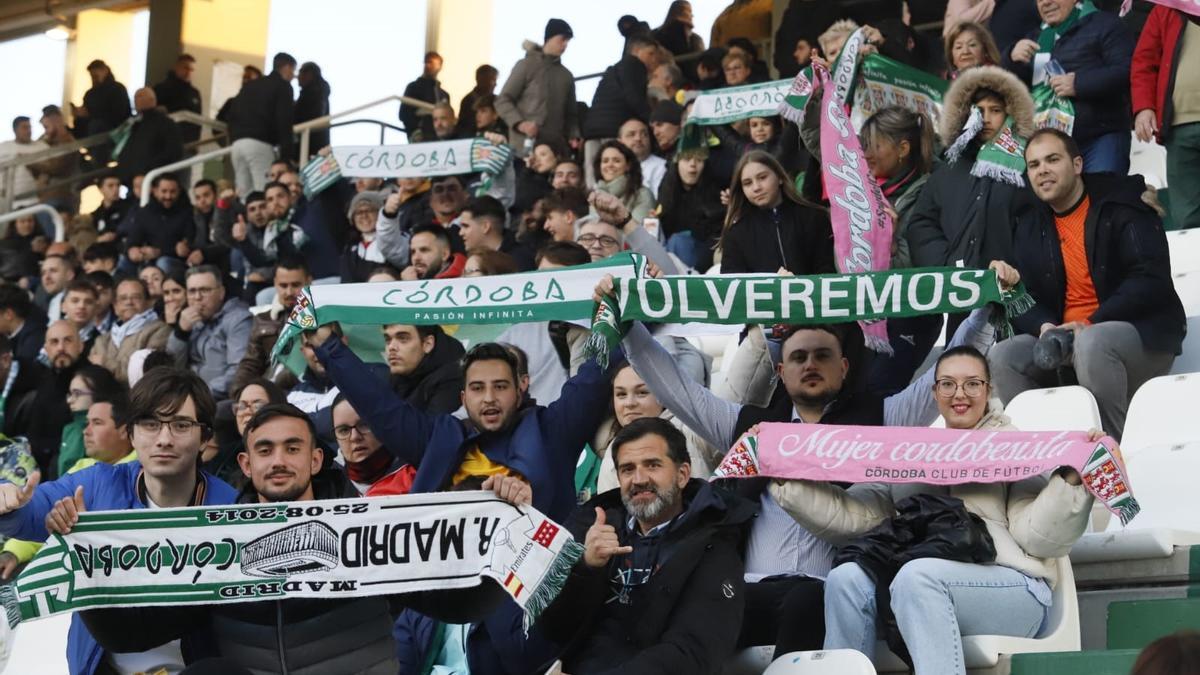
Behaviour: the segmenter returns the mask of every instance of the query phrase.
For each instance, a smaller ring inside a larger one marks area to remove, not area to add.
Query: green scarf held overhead
[[[637,277],[616,279],[615,293],[596,305],[587,352],[606,367],[609,354],[617,348],[629,321],[662,322],[697,322],[721,324],[768,324],[812,325],[961,312],[996,303],[1004,309],[991,317],[1000,337],[1011,335],[1010,319],[1032,308],[1033,301],[1021,284],[1002,291],[994,271],[947,268],[918,268],[878,272],[800,276],[757,275],[715,276],[671,276],[658,279]]]

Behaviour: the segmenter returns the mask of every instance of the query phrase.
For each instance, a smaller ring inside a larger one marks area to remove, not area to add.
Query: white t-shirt
[[[665,159],[656,155],[651,155],[640,162],[643,178],[643,184],[652,194],[657,202],[659,187],[667,171],[668,166]]]
[[[24,144],[18,143],[14,140],[0,143],[0,162],[22,155],[35,153],[50,148],[44,141],[33,141]],[[32,173],[26,168],[22,168],[16,172],[14,183],[14,194],[22,194],[34,190],[36,186],[36,182]],[[20,204],[37,202],[36,196],[30,196],[20,200]],[[0,192],[3,192],[4,185],[0,183]]]

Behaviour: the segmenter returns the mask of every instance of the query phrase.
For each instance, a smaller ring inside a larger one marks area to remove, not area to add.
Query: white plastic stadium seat
[[[1016,428],[1025,431],[1085,431],[1102,426],[1095,398],[1086,388],[1079,386],[1063,387],[1029,390],[1015,396],[1004,409]]]
[[[1128,411],[1121,445],[1124,456],[1128,459],[1143,448],[1158,445],[1168,445],[1200,441],[1200,426],[1196,425],[1192,417],[1196,411],[1196,402],[1200,400],[1200,372],[1191,374],[1169,375],[1152,379],[1142,385],[1132,398]]]
[[[998,664],[1001,655],[1070,651],[1079,651],[1081,644],[1079,612],[1074,577],[1070,561],[1067,557],[1057,559],[1059,581],[1053,592],[1052,605],[1043,637],[1035,638],[1019,638],[1004,636],[968,636],[963,638],[964,657],[968,669],[991,668]],[[881,641],[877,646],[876,667],[880,673],[893,672],[908,672],[907,666],[887,648],[886,643]]]
[[[774,646],[756,646],[741,650],[736,653],[726,661],[721,671],[721,675],[760,675],[771,665],[775,648]]]
[[[1178,374],[1200,372],[1200,269],[1185,271],[1177,270],[1173,262],[1173,281],[1175,289],[1182,303],[1187,321],[1187,331],[1182,348],[1182,353],[1175,358],[1170,374]],[[1200,243],[1200,237],[1194,236],[1190,241]],[[1179,232],[1190,232],[1186,230]]]
[[[859,651],[847,649],[799,652],[791,652],[776,659],[762,675],[875,675],[876,671],[868,658]]]
[[[1170,257],[1172,273],[1176,275],[1187,272],[1200,270],[1200,230],[1186,229],[1167,232],[1166,234]]]

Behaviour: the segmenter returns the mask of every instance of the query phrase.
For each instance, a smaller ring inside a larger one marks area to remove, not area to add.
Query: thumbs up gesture
[[[586,533],[584,560],[587,566],[597,569],[605,567],[613,556],[627,554],[633,551],[631,546],[621,546],[616,531],[613,526],[606,524],[606,514],[602,508],[596,507],[596,520]]]
[[[31,500],[40,481],[40,472],[36,471],[31,474],[23,488],[9,483],[0,484],[0,514],[8,513],[24,506]]]
[[[71,497],[64,497],[57,501],[45,518],[45,526],[48,532],[62,534],[69,534],[78,520],[78,514],[86,511],[83,495],[84,488],[80,484]]]

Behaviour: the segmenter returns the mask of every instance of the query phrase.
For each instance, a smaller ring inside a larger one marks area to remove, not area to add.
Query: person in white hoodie
[[[901,566],[891,585],[891,608],[917,673],[965,674],[962,635],[1001,635],[1036,638],[1050,614],[1052,589],[1058,581],[1056,559],[1066,555],[1085,530],[1093,501],[1074,468],[1062,467],[1052,472],[1009,483],[951,485],[859,483],[847,488],[827,482],[795,480],[773,484],[770,495],[809,532],[837,547],[859,537],[896,514],[895,503],[916,494],[948,495],[962,500],[966,510],[982,519],[997,551],[994,565],[927,558],[916,559]],[[1014,430],[998,398],[994,398],[986,357],[969,345],[949,348],[937,361],[932,394],[949,429]],[[837,565],[825,580],[826,649],[854,649],[874,658],[877,641],[876,586],[856,561]]]

